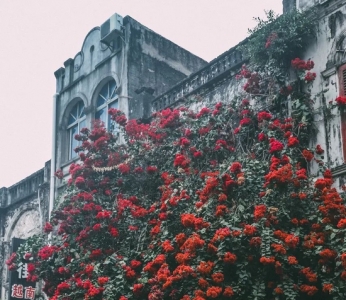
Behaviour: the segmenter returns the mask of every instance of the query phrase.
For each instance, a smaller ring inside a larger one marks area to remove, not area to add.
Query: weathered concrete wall
[[[25,239],[33,235],[41,232],[45,222],[48,221],[49,199],[50,161],[48,161],[42,169],[29,176],[18,183],[8,188],[0,188],[0,232],[1,236],[0,243],[0,271],[1,299],[8,299],[9,291],[8,292],[9,284],[8,271],[4,261],[9,258],[11,246],[11,239],[14,237]]]
[[[148,99],[158,96],[166,91],[174,85],[188,76],[192,73],[200,69],[208,63],[196,56],[142,25],[130,17],[126,17],[124,21],[126,28],[127,36],[129,37],[128,44],[129,49],[127,61],[128,71],[128,96],[130,97],[129,106],[129,117],[132,119],[138,119],[143,117],[148,117],[150,112],[150,102]]]
[[[313,85],[312,92],[315,102],[314,107],[315,111],[315,124],[317,128],[317,136],[312,139],[311,146],[319,144],[326,150],[325,156],[325,160],[331,168],[336,168],[342,166],[345,160],[343,156],[343,145],[346,141],[342,141],[340,111],[337,109],[328,109],[330,101],[334,101],[340,94],[338,70],[340,66],[346,62],[346,56],[343,54],[346,49],[344,41],[345,37],[346,23],[346,4],[342,1],[329,1],[330,5],[328,9],[320,8],[321,19],[319,23],[319,27],[317,39],[310,45],[303,58],[306,59],[310,58],[316,63],[313,71],[317,73],[317,77]]]

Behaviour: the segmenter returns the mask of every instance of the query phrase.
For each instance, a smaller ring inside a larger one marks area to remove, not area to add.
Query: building
[[[53,144],[52,159],[40,170],[11,187],[0,189],[0,212],[1,258],[2,262],[9,256],[11,237],[26,238],[40,231],[49,216],[49,209],[64,185],[63,181],[54,177],[54,172],[60,168],[67,179],[69,166],[78,159],[73,150],[79,143],[72,137],[84,126],[90,126],[93,119],[101,119],[112,131],[106,112],[109,107],[116,107],[124,111],[129,119],[148,118],[153,111],[177,105],[181,99],[194,95],[201,95],[207,102],[214,102],[229,98],[240,89],[239,84],[235,80],[235,75],[245,60],[235,46],[208,63],[152,31],[128,16],[122,19],[119,15],[114,15],[101,26],[93,28],[86,36],[80,51],[75,57],[64,62],[64,67],[55,72],[57,87],[54,97],[53,132]],[[316,94],[324,90],[324,95],[315,102],[316,111],[341,94],[346,96],[346,3],[342,0],[283,0],[284,13],[296,8],[304,10],[313,6],[317,8],[319,23],[318,35],[307,50],[303,59],[311,58],[315,63],[314,71],[318,74],[311,91]],[[311,144],[319,144],[326,150],[325,161],[329,163],[338,179],[337,185],[343,184],[346,171],[346,115],[333,110],[333,118],[327,120],[321,111],[315,115],[315,123],[318,130],[318,136],[312,140]],[[1,299],[8,299],[8,271],[1,262]]]

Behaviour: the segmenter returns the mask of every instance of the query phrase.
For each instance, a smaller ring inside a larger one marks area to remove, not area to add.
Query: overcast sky
[[[253,17],[264,17],[264,10],[273,10],[277,13],[282,14],[282,0],[114,0],[0,0],[0,37],[1,41],[0,56],[0,187],[9,187],[43,167],[45,162],[51,158],[52,97],[55,92],[55,79],[53,73],[69,58],[73,58],[80,49],[87,33],[95,26],[99,26],[115,12],[123,16],[129,15],[144,25],[205,60],[210,61],[239,42],[247,36],[247,29],[256,26]]]

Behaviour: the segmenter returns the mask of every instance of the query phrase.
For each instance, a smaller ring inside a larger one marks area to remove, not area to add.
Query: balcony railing
[[[188,96],[197,92],[201,88],[223,76],[228,74],[232,69],[238,68],[241,64],[245,62],[241,52],[235,48],[231,48],[231,49],[221,55],[212,61],[206,66],[200,70],[194,73],[174,86],[169,90],[165,93],[159,96],[152,101],[152,110],[155,112],[163,109],[170,106],[174,106],[178,101]]]

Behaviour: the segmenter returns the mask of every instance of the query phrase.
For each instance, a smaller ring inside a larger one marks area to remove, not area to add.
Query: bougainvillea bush
[[[309,87],[316,77],[312,70],[315,63],[291,57],[292,78],[289,84],[243,66],[237,77],[244,90],[239,96],[216,103],[205,104],[199,97],[175,109],[168,108],[154,114],[150,122],[142,123],[127,119],[121,111],[111,109],[109,113],[124,137],[125,143],[119,145],[118,138],[96,122],[91,130],[84,128],[76,137],[82,144],[77,150],[81,161],[71,165],[66,190],[45,227],[45,235],[33,237],[6,262],[14,270],[23,256],[29,263],[30,281],[44,280],[44,291],[51,300],[94,299],[116,300],[137,299],[175,299],[179,300],[230,299],[343,299],[346,293],[346,248],[344,244],[346,225],[346,206],[341,196],[333,186],[332,174],[323,164],[324,149],[319,145],[309,149],[309,136],[313,129],[312,103]],[[310,174],[311,169],[320,170],[318,174]],[[60,179],[63,175],[60,170],[57,175]]]
[[[323,149],[319,145],[314,149],[308,149],[308,136],[312,120],[305,111],[310,102],[306,74],[313,68],[313,62],[294,59],[291,66],[297,73],[297,82],[288,87],[276,86],[277,94],[300,104],[293,107],[288,116],[281,118],[269,109],[256,110],[256,95],[244,92],[249,98],[235,98],[209,107],[198,101],[193,106],[202,108],[197,111],[190,110],[188,106],[156,112],[149,124],[126,119],[123,113],[113,108],[108,112],[122,130],[126,143],[120,146],[115,135],[109,132],[99,123],[95,123],[92,130],[85,128],[75,137],[82,142],[79,148],[80,162],[71,165],[68,187],[45,229],[46,234],[52,232],[50,242],[43,236],[33,237],[6,262],[13,270],[21,257],[29,260],[30,280],[44,279],[44,292],[52,299],[151,299],[173,299],[190,300],[219,299],[341,299],[346,292],[346,249],[344,245],[346,222],[346,205],[333,185],[332,173],[322,165]],[[245,89],[252,72],[244,65],[238,78]],[[308,173],[312,164],[320,166],[322,176],[316,179]]]

